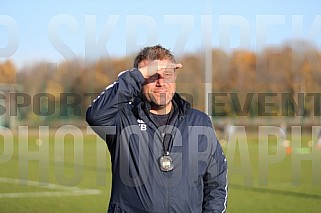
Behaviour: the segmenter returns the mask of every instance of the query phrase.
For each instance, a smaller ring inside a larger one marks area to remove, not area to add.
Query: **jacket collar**
[[[136,117],[143,120],[147,123],[151,123],[150,114],[151,104],[143,99],[142,97],[136,97],[133,102],[133,112]],[[173,116],[177,118],[173,119],[179,121],[183,119],[186,114],[191,107],[190,103],[181,98],[179,94],[175,93],[172,100],[174,107],[174,111],[175,109]],[[175,123],[170,122],[171,126]]]

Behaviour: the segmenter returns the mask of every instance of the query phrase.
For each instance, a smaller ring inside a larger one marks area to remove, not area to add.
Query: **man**
[[[227,197],[227,163],[221,147],[216,138],[209,117],[204,113],[192,108],[189,103],[184,100],[176,93],[176,70],[183,66],[176,62],[170,51],[158,45],[152,47],[146,47],[135,57],[133,69],[122,73],[118,76],[118,80],[106,88],[104,92],[92,103],[87,112],[87,121],[98,134],[105,139],[111,155],[112,169],[112,189],[108,212],[135,212],[139,213],[156,212],[180,212],[184,213],[191,212],[225,212]],[[108,131],[104,127],[109,127]]]

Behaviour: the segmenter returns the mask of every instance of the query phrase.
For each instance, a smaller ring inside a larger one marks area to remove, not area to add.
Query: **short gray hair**
[[[175,63],[176,62],[174,56],[169,49],[167,49],[158,44],[158,45],[143,48],[137,55],[134,60],[134,68],[138,68],[139,63],[145,60],[169,60]]]

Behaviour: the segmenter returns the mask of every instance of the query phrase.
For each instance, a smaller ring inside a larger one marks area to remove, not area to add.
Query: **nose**
[[[164,86],[164,77],[162,75],[158,74],[158,76],[156,77],[158,77],[156,81],[156,86],[160,86],[158,87]]]

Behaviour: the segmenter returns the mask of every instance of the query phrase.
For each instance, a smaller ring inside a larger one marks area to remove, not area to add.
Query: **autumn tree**
[[[1,64],[0,65],[0,74],[1,78],[0,79],[0,83],[7,84],[17,83],[16,82],[16,68],[12,62],[13,61],[8,60]]]

